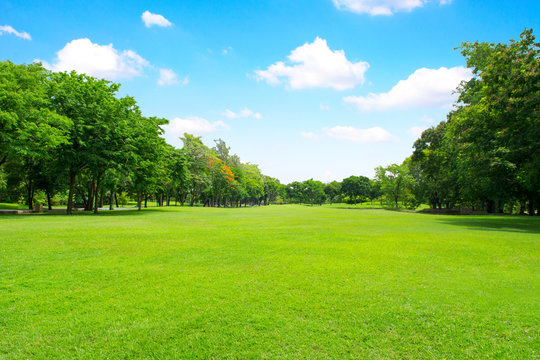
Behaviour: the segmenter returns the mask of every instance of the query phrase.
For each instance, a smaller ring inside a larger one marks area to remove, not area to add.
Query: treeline
[[[206,206],[235,206],[266,203],[274,196],[278,181],[262,174],[256,165],[241,162],[238,156],[229,154],[229,149],[222,140],[217,140],[215,147],[211,149],[204,145],[200,138],[187,134],[182,138],[184,145],[180,150],[164,142],[161,126],[169,122],[165,119],[143,117],[133,97],[117,98],[118,84],[75,73],[57,73],[48,71],[38,64],[16,65],[8,61],[0,64],[0,201],[19,203],[22,198],[31,210],[36,202],[45,202],[50,210],[54,203],[65,201],[68,215],[77,207],[96,212],[105,204],[118,206],[118,193],[122,194],[121,200],[136,199],[139,210],[149,198],[156,199],[159,205],[170,204],[171,199],[182,204],[200,203]]]
[[[75,206],[95,211],[107,203],[111,209],[121,193],[121,203],[135,198],[139,209],[150,199],[155,199],[159,205],[181,204],[215,206],[265,205],[269,203],[302,203],[311,205],[336,202],[355,203],[376,200],[394,207],[404,206],[413,209],[422,204],[430,204],[433,209],[467,209],[484,212],[540,214],[540,51],[531,30],[524,30],[519,39],[508,44],[463,43],[460,49],[475,77],[460,85],[458,102],[445,121],[425,131],[414,144],[413,154],[402,163],[375,168],[376,177],[353,176],[326,184],[312,179],[285,185],[273,178],[263,175],[256,165],[242,162],[222,140],[216,140],[213,149],[204,145],[199,137],[183,134],[183,147],[179,149],[167,144],[161,136],[167,120],[142,116],[133,97],[117,98],[118,84],[75,73],[56,73],[45,70],[40,64],[15,65],[8,61],[0,64],[0,202],[19,202],[23,197],[31,210],[38,195],[51,207],[54,202],[65,201],[68,215]]]

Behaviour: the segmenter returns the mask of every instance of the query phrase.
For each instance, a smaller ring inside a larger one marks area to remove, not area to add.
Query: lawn
[[[28,209],[28,205],[17,204],[11,203],[1,203],[0,201],[0,209],[17,210],[23,210]]]
[[[274,206],[236,209],[195,208],[151,208],[138,212],[129,210],[95,215],[34,215],[0,216],[0,359],[94,358],[98,359],[167,358],[194,359],[308,358],[361,359],[534,359],[540,357],[539,327],[540,315],[540,218],[501,216],[441,216],[382,210],[300,206]]]

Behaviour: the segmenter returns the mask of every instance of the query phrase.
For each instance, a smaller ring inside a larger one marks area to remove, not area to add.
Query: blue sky
[[[471,76],[463,58],[455,49],[464,41],[506,42],[518,38],[525,27],[538,31],[540,8],[539,1],[379,0],[158,1],[147,2],[109,1],[80,2],[68,1],[3,1],[0,5],[0,59],[20,63],[40,61],[53,70],[75,70],[121,83],[121,95],[135,96],[144,115],[164,117],[172,122],[166,129],[166,141],[180,148],[184,130],[202,137],[210,147],[215,139],[222,138],[243,160],[258,164],[263,173],[287,182],[312,178],[324,181],[339,180],[351,175],[373,176],[375,166],[401,162],[412,152],[412,144],[422,130],[444,119],[455,97],[451,92],[459,82]]]

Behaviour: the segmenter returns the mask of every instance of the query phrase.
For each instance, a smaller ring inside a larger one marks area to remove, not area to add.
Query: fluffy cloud
[[[252,117],[256,119],[261,119],[262,115],[261,114],[257,112],[253,112],[253,111],[247,108],[242,109],[239,113],[236,113],[228,109],[224,112],[221,114],[230,119],[244,118],[248,118]]]
[[[55,71],[68,71],[75,70],[80,73],[84,73],[91,76],[113,80],[123,78],[130,78],[141,74],[145,66],[149,66],[149,62],[131,50],[117,51],[112,44],[106,45],[93,44],[88,38],[73,40],[66,44],[64,48],[57,52],[57,62],[51,65],[46,62],[41,61],[46,68]]]
[[[231,46],[229,46],[227,47],[222,50],[222,54],[225,55],[227,55],[234,50],[233,49]]]
[[[149,28],[153,26],[167,27],[172,25],[172,23],[164,17],[163,16],[158,14],[154,14],[148,11],[145,11],[142,15],[142,19],[145,24],[146,27]]]
[[[364,82],[364,74],[369,66],[367,62],[360,62],[352,63],[347,59],[343,50],[338,50],[332,51],[328,46],[326,40],[317,37],[313,43],[307,43],[299,47],[292,51],[288,58],[291,65],[288,65],[281,61],[269,66],[267,70],[259,70],[255,71],[255,76],[258,81],[263,80],[272,85],[278,85],[285,80],[291,89],[313,88],[318,87],[329,88],[333,88],[337,90],[343,90],[350,89]]]
[[[395,137],[386,130],[380,127],[374,127],[366,129],[358,129],[353,127],[347,126],[336,126],[332,128],[324,128],[323,130],[326,134],[328,136],[335,139],[361,143],[373,143],[393,141],[395,140]]]
[[[415,8],[420,7],[429,2],[429,0],[331,0],[337,8],[341,10],[345,10],[359,14],[366,13],[373,16],[380,15],[391,15],[397,12],[407,12],[411,11]],[[449,4],[452,0],[439,0],[439,4],[444,5]]]
[[[442,67],[436,70],[424,68],[417,70],[406,79],[398,82],[389,92],[377,94],[371,93],[367,97],[360,96],[356,97],[354,96],[345,97],[343,101],[356,105],[362,111],[383,110],[393,108],[405,109],[411,107],[450,107],[457,97],[454,91],[461,81],[470,79],[472,76],[470,69],[463,67],[458,67],[448,68]]]
[[[31,40],[31,35],[26,32],[20,32],[14,29],[12,26],[8,25],[3,25],[5,26],[0,26],[0,35],[1,35],[5,34],[3,33],[12,34],[20,38],[27,40]]]
[[[175,85],[179,84],[178,77],[178,76],[173,70],[169,69],[159,69],[160,75],[160,76],[157,83],[161,86],[170,85]],[[183,80],[182,84],[185,85],[187,80],[187,78]]]
[[[181,118],[175,118],[167,125],[163,126],[163,127],[167,135],[181,135],[185,133],[185,132],[196,135],[213,132],[222,129],[229,129],[225,123],[221,121],[217,121],[212,123],[207,120],[203,118],[197,117],[188,117],[183,119]]]

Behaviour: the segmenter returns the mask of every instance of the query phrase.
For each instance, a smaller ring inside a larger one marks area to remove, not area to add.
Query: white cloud
[[[258,81],[263,80],[272,85],[278,85],[285,80],[291,89],[313,88],[318,87],[329,88],[333,88],[337,90],[344,90],[352,88],[359,84],[364,84],[364,74],[370,65],[366,62],[360,62],[352,63],[347,59],[343,50],[338,50],[332,51],[328,46],[326,40],[317,37],[313,43],[307,43],[293,50],[288,57],[288,59],[292,65],[287,65],[281,61],[269,66],[267,70],[255,70],[255,76]]]
[[[231,51],[232,53],[233,48],[230,46],[227,47],[222,50],[222,54],[224,55],[228,55]]]
[[[167,27],[172,25],[172,23],[164,17],[163,16],[158,14],[154,14],[148,11],[145,11],[142,15],[142,19],[145,24],[146,27],[149,28],[154,25],[162,27]]]
[[[27,40],[31,40],[31,35],[26,32],[20,32],[14,29],[12,26],[8,25],[3,25],[5,26],[0,26],[0,35],[1,35],[5,34],[3,33],[12,34],[20,38]]]
[[[394,141],[395,137],[386,130],[380,127],[374,127],[366,129],[358,129],[353,127],[347,126],[336,126],[332,128],[323,128],[323,131],[330,137],[336,139],[354,142],[363,143],[372,143]]]
[[[356,105],[361,110],[365,111],[382,110],[393,108],[403,109],[413,107],[450,107],[457,98],[457,96],[454,92],[462,80],[467,80],[471,78],[472,74],[470,69],[463,67],[458,67],[448,68],[442,67],[438,70],[423,68],[417,70],[406,79],[398,82],[389,92],[376,94],[371,92],[368,96],[353,96],[345,97],[343,101]]]
[[[57,52],[57,60],[55,64],[51,65],[46,62],[39,60],[47,68],[54,71],[68,71],[75,70],[80,73],[84,73],[88,75],[111,80],[122,78],[129,78],[141,75],[144,67],[149,66],[149,62],[131,50],[117,51],[112,44],[106,45],[93,44],[88,38],[73,40],[66,44],[64,48]]]
[[[327,111],[331,110],[331,107],[329,105],[325,105],[321,103],[320,105],[320,109],[323,110]]]
[[[320,136],[312,132],[300,132],[300,136],[307,139],[313,140],[317,140],[321,137]]]
[[[177,118],[172,119],[168,125],[163,126],[163,127],[167,135],[181,135],[187,132],[188,133],[196,135],[201,134],[213,132],[222,129],[228,130],[229,128],[225,123],[221,121],[217,121],[212,123],[203,118],[197,117]]]
[[[257,112],[253,112],[253,111],[247,108],[243,108],[240,112],[236,113],[228,109],[221,114],[230,119],[245,118],[249,118],[251,117],[257,119],[261,119],[262,115],[261,114]]]
[[[414,126],[407,130],[407,131],[408,134],[412,135],[417,138],[421,136],[421,135],[427,128],[428,127],[420,126]]]
[[[382,15],[391,15],[397,12],[410,12],[415,8],[420,7],[429,2],[429,0],[331,0],[337,8],[341,10],[345,10],[359,14],[366,13],[373,16]],[[439,4],[444,5],[449,4],[452,0],[439,0]]]
[[[173,70],[169,69],[159,69],[160,74],[160,78],[159,78],[157,83],[161,86],[168,85],[175,85],[179,84],[178,77],[178,76]]]

